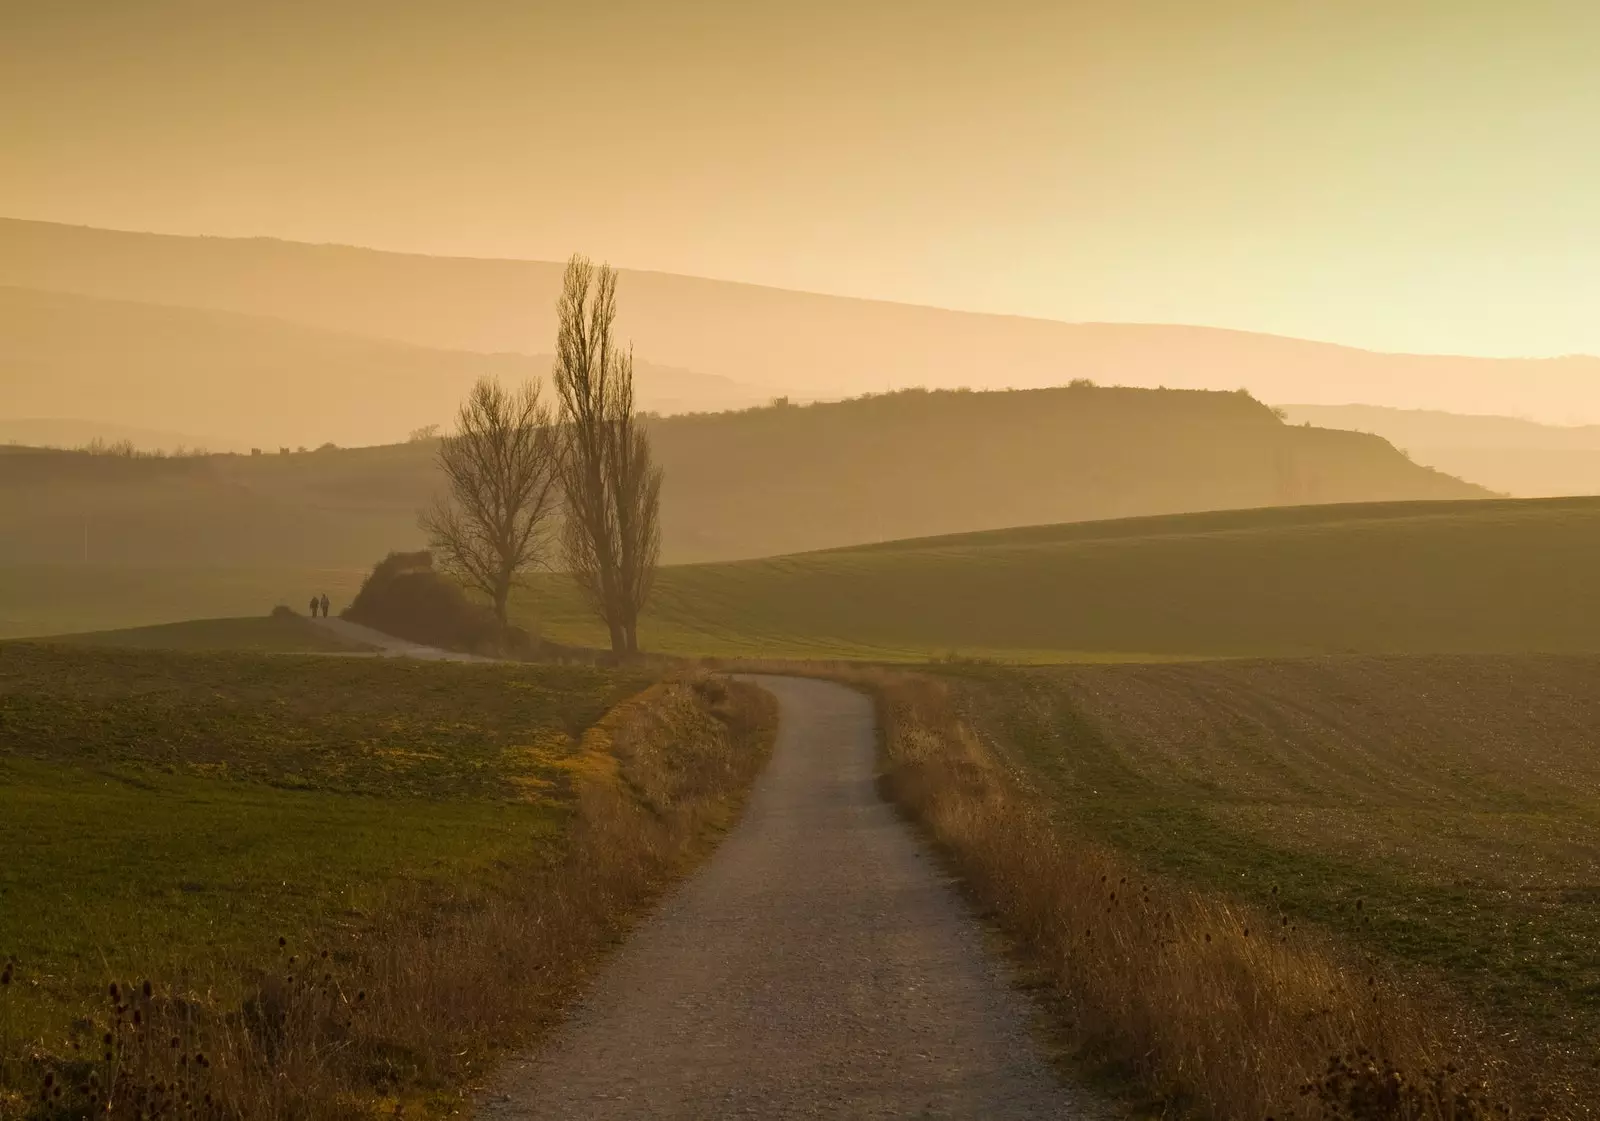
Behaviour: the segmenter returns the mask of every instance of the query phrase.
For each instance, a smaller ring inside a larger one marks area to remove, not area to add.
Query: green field
[[[1592,573],[1600,548],[1600,498],[1281,508],[1073,524],[901,542],[745,562],[662,569],[641,636],[648,649],[681,654],[918,660],[949,655],[1028,661],[1139,660],[1361,652],[1600,651],[1600,582]],[[564,581],[546,576],[519,602],[520,615],[556,640],[593,644],[603,637],[578,609]]]
[[[227,985],[245,964],[266,962],[283,936],[298,942],[360,926],[394,893],[472,880],[489,885],[503,866],[558,843],[570,799],[565,765],[581,732],[646,679],[588,668],[461,665],[384,660],[97,649],[0,644],[0,905],[0,958],[16,958],[18,983],[9,989],[11,1029],[56,1030],[108,980],[141,974]]]
[[[1594,750],[1593,729],[1600,724],[1600,658],[1593,656],[1436,656],[1407,658],[1349,657],[1163,665],[961,670],[968,717],[1030,772],[1058,809],[1064,826],[1112,843],[1146,865],[1225,896],[1241,896],[1289,923],[1318,925],[1421,974],[1444,977],[1500,1033],[1537,1049],[1550,1086],[1561,1072],[1593,1080],[1594,1040],[1600,1037],[1600,754]]]
[[[367,649],[343,641],[302,615],[201,619],[106,631],[84,632],[55,636],[40,641],[58,644],[161,650],[224,651],[267,653],[349,653]]]
[[[905,541],[750,561],[663,567],[641,632],[648,650],[688,656],[824,658],[915,661],[952,656],[1029,662],[1158,660],[1360,652],[1600,651],[1600,582],[1590,574],[1600,550],[1600,498],[1267,508],[1059,525]],[[102,630],[205,615],[261,614],[307,587],[328,589],[336,604],[347,602],[362,574],[321,570],[192,570],[153,568],[81,572],[57,569],[0,569],[0,617],[12,635]],[[519,622],[555,641],[603,646],[604,637],[561,574],[537,574],[513,605]]]
[[[67,563],[0,566],[0,640],[143,627],[194,619],[265,617],[279,603],[303,612],[311,595],[328,593],[334,614],[351,601],[366,574],[364,570],[261,565],[253,567],[201,566],[154,566]]]

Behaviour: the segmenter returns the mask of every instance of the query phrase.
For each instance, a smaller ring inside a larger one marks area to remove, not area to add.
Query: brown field
[[[1043,668],[954,667],[939,679],[885,674],[872,683],[886,707],[888,788],[944,845],[971,888],[1060,992],[1077,1047],[1127,1069],[1167,1108],[1196,1105],[1213,1114],[1445,1118],[1495,1115],[1451,1109],[1446,1099],[1485,1078],[1484,1110],[1513,1105],[1525,1116],[1582,1117],[1600,1094],[1600,764],[1600,658],[1450,656]],[[1330,1056],[1365,1050],[1414,1089],[1408,1112],[1363,1112],[1347,1104],[1355,1083],[1348,1078],[1318,1107],[1299,1090],[1317,1084]]]
[[[1077,669],[1017,677],[1006,691],[1026,704],[986,718],[1050,784],[1053,798],[1100,834],[1168,871],[1281,907],[1394,957],[1440,971],[1511,1030],[1537,1037],[1580,1066],[1591,1065],[1600,1023],[1600,660],[1592,657],[1335,658],[1331,659]]]

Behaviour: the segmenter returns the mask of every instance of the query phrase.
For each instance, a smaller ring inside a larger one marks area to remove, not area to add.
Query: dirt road
[[[1089,1099],[1061,1087],[1040,1057],[1029,1030],[1030,1008],[984,949],[981,932],[916,837],[874,791],[874,718],[869,699],[836,685],[798,679],[766,678],[782,707],[781,731],[771,765],[758,783],[744,817],[703,868],[625,943],[569,1026],[544,1052],[508,1069],[481,1102],[485,1120],[669,1118],[1090,1118]]]
[[[341,618],[316,618],[311,621],[356,648],[367,647],[378,656],[410,658],[435,661],[490,662],[496,660],[482,656],[446,650],[411,642]]]

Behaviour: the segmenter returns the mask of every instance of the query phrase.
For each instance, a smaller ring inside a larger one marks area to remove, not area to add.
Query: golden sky
[[[839,293],[1064,319],[1185,322],[1263,330],[1390,349],[1514,355],[1600,352],[1600,4],[1590,0],[972,0],[956,3],[724,0],[546,4],[453,0],[0,0],[0,214],[125,228],[335,241],[425,252],[560,259],[575,249],[625,265]]]

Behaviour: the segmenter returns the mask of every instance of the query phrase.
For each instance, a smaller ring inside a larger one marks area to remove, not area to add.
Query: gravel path
[[[1094,1117],[1088,1097],[1062,1088],[1041,1059],[1029,1030],[1030,1007],[983,949],[982,933],[907,826],[878,798],[874,786],[874,715],[868,698],[836,685],[792,678],[762,678],[781,703],[782,721],[774,758],[753,792],[744,818],[703,867],[622,947],[575,1018],[543,1053],[509,1067],[480,1103],[484,1121],[536,1118],[890,1118],[1074,1119]]]
[[[491,662],[495,659],[418,644],[342,618],[317,618],[311,621],[340,639],[357,647],[368,646],[377,656],[402,657],[434,661]]]

